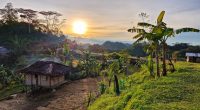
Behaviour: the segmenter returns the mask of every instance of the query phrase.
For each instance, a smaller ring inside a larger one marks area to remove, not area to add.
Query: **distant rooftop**
[[[193,57],[200,57],[200,53],[186,53],[186,56]]]

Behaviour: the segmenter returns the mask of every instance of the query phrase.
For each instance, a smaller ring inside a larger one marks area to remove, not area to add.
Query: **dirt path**
[[[29,100],[24,96],[26,95],[22,94],[15,98],[10,100],[1,101],[0,104],[0,110],[43,110],[86,110],[86,108],[88,96],[90,92],[93,94],[97,94],[98,90],[97,85],[97,79],[92,78],[88,78],[86,79],[85,79],[74,81],[69,84],[66,84],[64,85],[54,93],[47,93],[48,98],[46,98],[38,100],[32,101],[34,100]]]

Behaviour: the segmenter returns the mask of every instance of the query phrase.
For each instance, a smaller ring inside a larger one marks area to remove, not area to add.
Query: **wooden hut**
[[[186,53],[186,60],[187,62],[191,62],[200,63],[200,53]]]
[[[25,84],[27,85],[39,87],[52,88],[54,88],[66,82],[65,79],[66,76],[67,78],[70,74],[70,67],[66,66],[62,64],[51,61],[37,61],[37,62],[31,65],[24,69],[20,70],[20,73],[24,74],[25,80]]]

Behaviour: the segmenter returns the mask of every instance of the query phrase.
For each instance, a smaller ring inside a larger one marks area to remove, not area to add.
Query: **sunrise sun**
[[[77,22],[76,20],[73,24],[73,32],[77,34],[85,34],[85,33],[87,30],[87,26],[86,22],[79,20]]]

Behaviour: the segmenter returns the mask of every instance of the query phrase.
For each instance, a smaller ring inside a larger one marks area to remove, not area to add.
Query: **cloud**
[[[173,12],[173,14],[182,13],[194,11],[200,11],[200,6],[198,7],[194,7],[183,9],[178,10]],[[199,4],[200,4],[200,3],[199,2]]]

